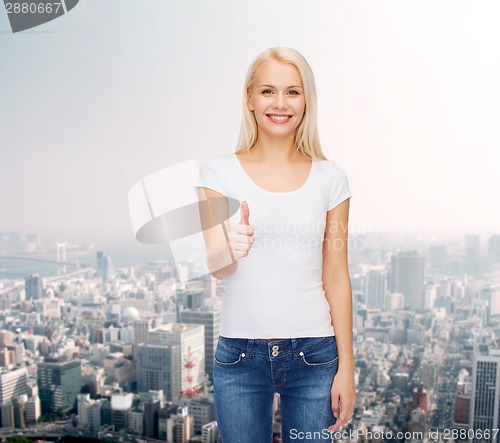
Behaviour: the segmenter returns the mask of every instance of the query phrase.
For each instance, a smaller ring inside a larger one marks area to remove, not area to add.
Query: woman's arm
[[[338,419],[334,426],[329,429],[335,431],[349,420],[353,414],[356,397],[354,383],[354,365],[352,326],[352,291],[348,267],[348,219],[350,199],[348,198],[327,213],[327,218],[323,248],[323,261],[322,276],[323,288],[330,307],[331,317],[338,351],[339,361],[338,371],[332,386],[332,409]]]
[[[234,260],[226,237],[229,227],[229,213],[227,199],[223,194],[208,188],[200,187],[198,193],[200,213],[200,218],[206,249],[207,266],[212,276],[217,279],[221,280],[235,272],[239,263]],[[228,216],[224,217],[224,221],[225,233],[222,226],[216,222],[221,217],[217,217],[213,214],[222,212]],[[214,207],[217,203],[217,208]]]

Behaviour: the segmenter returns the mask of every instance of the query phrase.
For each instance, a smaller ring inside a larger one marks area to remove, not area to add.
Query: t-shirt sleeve
[[[332,174],[330,194],[330,202],[329,200],[328,211],[334,208],[348,198],[352,197],[352,194],[350,190],[348,177],[345,171],[337,165],[332,162]]]
[[[219,157],[215,157],[208,160],[204,163],[202,165],[199,172],[200,178],[200,184],[197,186],[200,186],[212,189],[226,196],[227,196],[226,187],[224,177],[221,172],[222,170],[221,164],[222,162]]]

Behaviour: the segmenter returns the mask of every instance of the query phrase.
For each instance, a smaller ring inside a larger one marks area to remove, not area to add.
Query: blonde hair
[[[272,60],[293,65],[298,71],[303,84],[305,103],[305,111],[301,122],[296,130],[295,139],[295,143],[296,149],[313,159],[325,160],[327,159],[322,151],[319,139],[317,127],[317,99],[315,83],[313,73],[306,59],[297,51],[291,48],[283,47],[274,47],[266,50],[257,56],[253,61],[248,69],[245,81],[243,93],[243,113],[238,145],[235,153],[248,152],[257,140],[258,130],[256,120],[252,111],[248,108],[247,101],[247,95],[248,89],[252,87],[258,68],[264,63]]]

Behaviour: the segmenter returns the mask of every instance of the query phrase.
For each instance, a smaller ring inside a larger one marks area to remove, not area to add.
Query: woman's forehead
[[[286,84],[286,86],[302,86],[302,82],[300,74],[297,68],[293,64],[271,60],[263,63],[257,68],[255,78],[256,82],[255,83],[256,86],[262,85],[275,86]]]

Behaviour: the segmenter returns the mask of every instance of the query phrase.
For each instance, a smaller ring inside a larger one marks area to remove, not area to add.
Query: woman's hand
[[[229,246],[234,259],[236,261],[243,257],[247,256],[254,242],[254,230],[249,223],[249,209],[247,201],[243,201],[241,204],[241,219],[239,224],[230,225],[228,230]]]
[[[354,370],[344,370],[340,366],[336,375],[335,375],[331,390],[332,408],[332,412],[337,419],[336,423],[327,429],[331,432],[335,432],[340,427],[348,422],[351,418],[353,414],[356,401],[356,394],[354,382]]]

